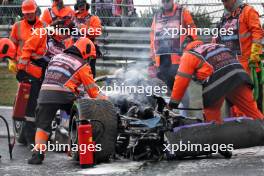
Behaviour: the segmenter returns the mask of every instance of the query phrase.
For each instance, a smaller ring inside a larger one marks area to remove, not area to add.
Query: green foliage
[[[134,21],[132,26],[135,27],[151,27],[151,26],[153,19],[154,15],[159,11],[159,8],[155,7],[157,8],[152,7],[151,9],[146,9],[142,12],[141,10],[140,13],[140,17]]]
[[[18,84],[14,74],[13,74],[9,72],[7,67],[0,66],[0,105],[11,106],[13,105],[17,90],[17,86]],[[98,76],[108,75],[110,71],[106,70],[97,70],[97,76],[100,77]]]
[[[212,27],[213,23],[212,20],[213,22],[213,17],[210,17],[210,16],[207,10],[201,10],[200,6],[199,8],[196,8],[191,14],[195,23],[198,28],[208,28]]]
[[[12,106],[14,101],[17,89],[17,82],[14,74],[10,73],[7,68],[8,67],[2,67],[1,65],[0,70],[0,105],[5,105]]]

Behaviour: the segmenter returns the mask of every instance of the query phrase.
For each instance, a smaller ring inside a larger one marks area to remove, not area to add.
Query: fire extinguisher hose
[[[254,87],[253,91],[254,99],[257,100],[259,96],[259,90],[258,85],[259,87],[259,81],[257,75],[256,69],[256,65],[252,64],[249,64],[249,65],[251,72],[251,78],[253,82]]]
[[[9,127],[7,120],[2,116],[0,114],[0,117],[4,122],[6,126],[7,130],[8,137],[8,141],[9,153],[10,159],[12,159],[12,153],[15,142],[15,137],[13,142],[11,145],[11,138],[10,134]]]

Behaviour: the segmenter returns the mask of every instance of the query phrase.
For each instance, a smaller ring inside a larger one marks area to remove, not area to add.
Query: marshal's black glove
[[[168,107],[171,109],[177,109],[179,104],[179,103],[176,102],[172,100],[170,100]]]

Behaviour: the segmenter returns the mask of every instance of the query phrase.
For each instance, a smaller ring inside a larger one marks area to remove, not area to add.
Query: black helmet
[[[90,8],[90,4],[85,1],[87,0],[77,0],[76,4],[74,5],[74,9],[75,11],[79,9],[77,8],[86,4],[86,10],[88,11]]]

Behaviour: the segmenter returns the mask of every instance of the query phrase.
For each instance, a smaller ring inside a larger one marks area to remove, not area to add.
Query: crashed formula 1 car
[[[96,79],[98,85],[105,88],[109,100],[100,100],[88,99],[86,95],[78,97],[73,107],[70,115],[61,112],[54,121],[55,136],[54,141],[61,143],[70,143],[70,155],[75,160],[79,160],[79,152],[72,150],[74,145],[79,144],[78,131],[78,127],[81,120],[88,120],[92,127],[92,136],[95,144],[100,144],[102,150],[94,153],[95,164],[107,161],[112,158],[125,158],[133,160],[146,160],[177,159],[188,157],[205,156],[214,153],[219,153],[228,159],[233,155],[229,150],[264,145],[264,122],[245,117],[237,118],[228,118],[223,125],[219,125],[212,123],[204,123],[202,119],[198,118],[184,117],[173,111],[166,108],[166,92],[162,91],[165,85],[162,81],[156,78],[148,79],[138,72],[133,71],[121,70],[117,74],[100,77]],[[116,87],[122,87],[118,90],[106,90],[109,87]],[[130,94],[122,90],[123,87],[129,87]],[[220,147],[218,146],[228,146],[231,148]],[[160,93],[155,92],[154,90],[160,90]],[[137,87],[132,90],[130,86]],[[179,148],[184,145],[186,148]],[[129,75],[129,78],[125,75]]]
[[[109,100],[95,100],[84,98],[79,98],[75,104],[70,119],[69,126],[64,126],[69,133],[70,144],[74,144],[78,143],[78,132],[77,128],[79,119],[90,119],[93,129],[93,137],[96,144],[101,144],[102,151],[95,152],[95,163],[107,161],[114,156],[121,157],[133,160],[146,160],[177,159],[188,157],[193,157],[205,155],[209,155],[216,152],[227,158],[232,156],[230,150],[264,145],[264,121],[256,121],[246,117],[236,118],[227,118],[222,126],[212,123],[204,123],[202,119],[196,118],[184,117],[166,108],[166,102],[163,94],[151,93],[153,94],[135,92],[129,94],[117,92],[111,90],[108,94]],[[99,85],[103,82],[107,85],[115,85],[128,86],[128,85],[148,87],[161,87],[165,86],[163,82],[156,78],[148,79],[138,76],[133,78],[132,74],[138,75],[138,73],[120,71],[121,73],[114,75],[100,77],[95,80]],[[78,161],[78,152],[71,152],[71,156]],[[184,150],[180,150],[179,146],[184,145],[188,148]],[[126,79],[124,74],[129,75],[131,79]],[[218,147],[220,146],[228,146],[231,148]]]

